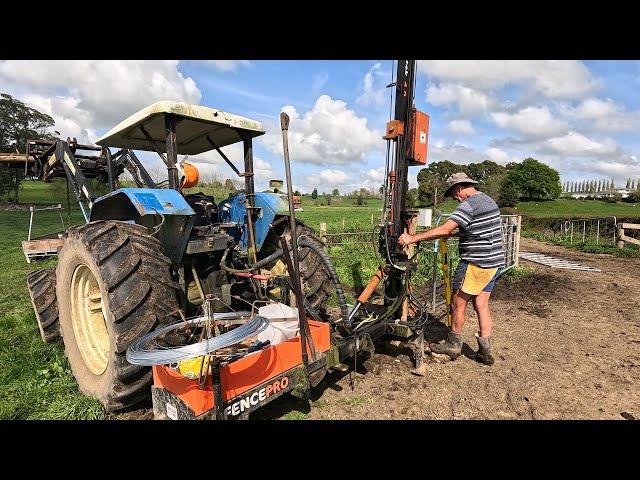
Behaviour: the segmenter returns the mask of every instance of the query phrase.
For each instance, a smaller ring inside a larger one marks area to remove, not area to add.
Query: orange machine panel
[[[409,142],[407,142],[407,155],[410,166],[426,165],[427,161],[428,140],[429,122],[429,116],[425,113],[417,110],[413,110],[410,126],[410,135]]]
[[[225,402],[297,366],[302,363],[300,336],[296,336],[292,339],[282,342],[246,356],[220,369],[220,375],[222,390],[222,397]],[[212,381],[210,374],[205,383],[204,388],[200,388],[198,380],[190,380],[179,373],[165,366],[153,366],[153,373],[154,385],[162,388],[176,395],[193,410],[196,416],[211,410],[214,406]],[[308,320],[316,350],[323,353],[330,349],[330,329],[328,323]]]

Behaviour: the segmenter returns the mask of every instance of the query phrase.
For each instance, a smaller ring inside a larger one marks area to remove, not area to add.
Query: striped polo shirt
[[[460,228],[459,251],[461,259],[475,264],[481,268],[494,268],[504,266],[504,253],[502,237],[500,211],[496,203],[485,193],[479,192],[462,201],[449,218],[458,224]]]

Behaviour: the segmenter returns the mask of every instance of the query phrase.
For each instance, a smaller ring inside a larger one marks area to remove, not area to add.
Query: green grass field
[[[41,341],[27,290],[25,277],[28,272],[56,264],[56,258],[27,264],[21,249],[21,241],[27,238],[29,211],[0,211],[0,283],[3,287],[0,291],[0,419],[90,419],[107,417],[101,405],[79,393],[60,344],[46,345]],[[358,206],[355,199],[346,197],[333,198],[330,206],[321,206],[323,198],[313,199],[305,195],[302,200],[303,211],[298,217],[316,230],[325,221],[329,232],[354,231],[372,231],[379,221],[381,200],[367,199],[366,205]],[[604,202],[559,200],[551,202],[526,202],[518,205],[518,210],[524,214],[540,216],[562,215],[585,216],[603,216],[610,215],[627,216],[640,215],[639,207],[629,204],[609,204]],[[363,286],[374,272],[378,261],[376,253],[371,245],[353,244],[333,247],[330,251],[342,282],[350,286]],[[24,182],[19,196],[21,204],[49,205],[59,203],[66,205],[66,191],[63,184],[45,184],[38,182]],[[61,230],[58,212],[36,212],[33,236]],[[414,279],[417,284],[423,283],[430,274],[432,257],[427,254],[420,257],[419,267]],[[83,222],[82,217],[72,197],[71,221],[75,224]],[[455,202],[450,201],[439,207],[444,211],[451,211],[455,206]],[[217,199],[226,197],[229,192],[206,192],[215,194]]]
[[[26,286],[26,274],[31,271],[54,265],[57,260],[51,259],[27,264],[21,248],[21,241],[28,237],[29,211],[0,211],[0,286],[0,386],[0,419],[82,419],[105,418],[105,412],[99,403],[78,393],[76,384],[63,353],[62,345],[45,345],[40,336]],[[47,205],[64,201],[54,185],[25,182],[19,198],[22,203],[31,203],[39,205]],[[35,213],[33,236],[61,230],[60,219],[57,212],[46,211]],[[83,221],[78,209],[72,211],[71,217],[73,224]]]
[[[610,203],[605,201],[595,200],[578,200],[559,199],[547,201],[539,201],[519,202],[514,210],[517,214],[539,217],[573,217],[577,218],[590,217],[599,217],[614,216],[627,217],[640,216],[640,204],[624,203],[625,202]]]

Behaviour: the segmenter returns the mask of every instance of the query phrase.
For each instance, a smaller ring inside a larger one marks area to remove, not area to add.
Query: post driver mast
[[[409,277],[415,264],[408,254],[408,249],[399,247],[398,238],[406,231],[413,232],[416,213],[407,210],[406,201],[408,186],[408,167],[425,165],[427,161],[427,153],[429,118],[427,114],[416,109],[414,104],[416,60],[397,60],[396,80],[387,87],[394,87],[395,95],[394,116],[387,124],[384,138],[387,142],[384,192],[379,237],[379,252],[386,264],[380,267],[358,299],[350,318],[354,317],[362,305],[367,301],[382,279],[386,276],[385,290],[385,311],[381,317],[387,321],[400,318],[405,321],[412,314],[408,301],[410,294]]]

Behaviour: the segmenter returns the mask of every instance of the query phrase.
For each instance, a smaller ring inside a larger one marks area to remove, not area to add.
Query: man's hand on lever
[[[458,224],[452,220],[447,220],[444,224],[424,232],[413,235],[407,233],[403,233],[398,240],[399,245],[402,247],[422,241],[434,240],[440,238],[446,238],[452,235],[454,231],[458,228]]]
[[[415,236],[407,233],[404,233],[399,237],[398,242],[401,247],[404,247],[417,242],[414,240]]]

